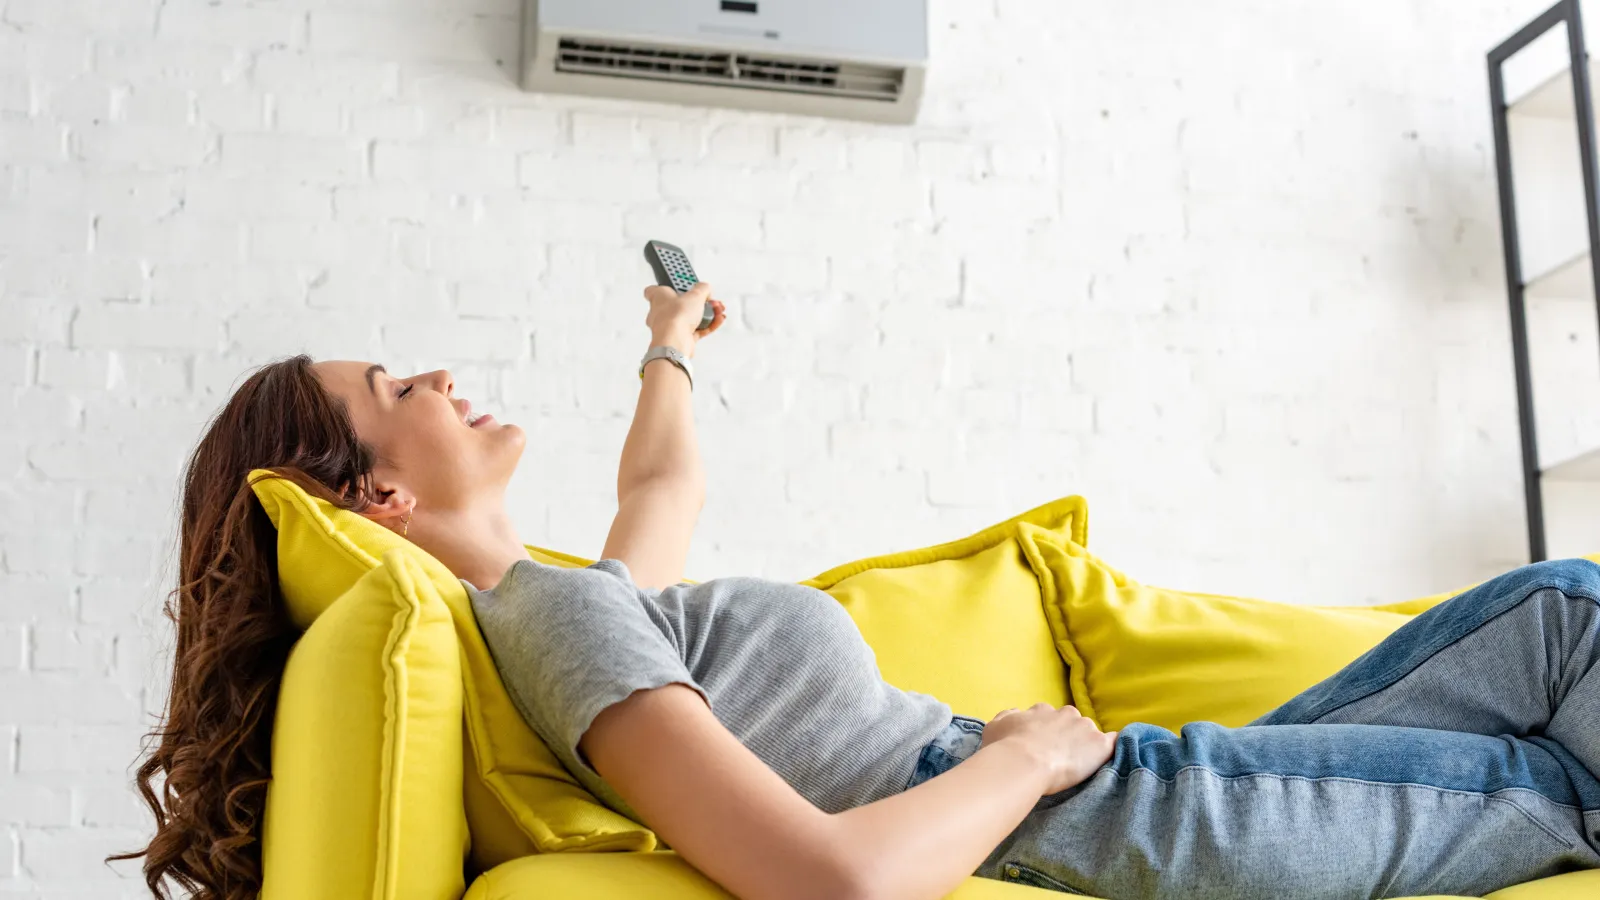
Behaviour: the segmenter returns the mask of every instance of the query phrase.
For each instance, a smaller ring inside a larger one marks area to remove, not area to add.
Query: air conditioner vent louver
[[[894,102],[900,96],[905,73],[903,68],[854,63],[713,52],[672,46],[637,43],[600,42],[563,37],[559,41],[555,67],[556,71],[827,95]]]

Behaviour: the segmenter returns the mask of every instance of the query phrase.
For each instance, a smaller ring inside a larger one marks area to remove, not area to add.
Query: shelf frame
[[[1600,206],[1597,202],[1597,167],[1589,61],[1585,45],[1578,0],[1560,0],[1487,54],[1502,238],[1509,303],[1526,506],[1530,562],[1539,562],[1547,558],[1542,488],[1543,473],[1538,458],[1528,345],[1526,306],[1527,281],[1523,280],[1512,179],[1508,117],[1512,109],[1505,99],[1503,67],[1507,59],[1559,24],[1565,23],[1569,58],[1588,233],[1588,259],[1596,298],[1597,318],[1600,318]]]

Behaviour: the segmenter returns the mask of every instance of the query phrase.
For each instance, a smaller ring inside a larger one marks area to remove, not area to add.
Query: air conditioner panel
[[[920,104],[926,60],[921,56],[910,59],[872,53],[843,53],[799,47],[780,39],[751,40],[700,31],[664,37],[640,28],[651,20],[651,14],[631,15],[609,29],[556,28],[546,16],[551,8],[564,6],[566,0],[529,0],[524,23],[523,88],[530,91],[565,93],[900,123],[913,122]],[[761,12],[798,9],[827,10],[884,3],[905,4],[902,0],[758,0]],[[648,7],[658,13],[655,0],[602,0],[597,6],[636,11]],[[926,45],[926,19],[923,0],[912,0],[916,10],[915,43]],[[691,23],[717,1],[696,0]],[[679,0],[660,0],[663,7],[683,7]],[[563,40],[569,45],[564,59]]]
[[[758,0],[758,14],[720,12],[718,0],[528,0],[530,6],[537,5],[543,28],[565,34],[612,35],[623,32],[637,39],[677,43],[692,42],[696,36],[730,49],[782,51],[805,56],[837,56],[902,60],[925,60],[928,54],[926,0]]]

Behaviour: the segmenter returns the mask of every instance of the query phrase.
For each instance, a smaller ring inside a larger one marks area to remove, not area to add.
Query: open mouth
[[[473,413],[470,401],[462,400],[462,421],[468,428],[477,428],[494,422],[493,416],[486,413]]]

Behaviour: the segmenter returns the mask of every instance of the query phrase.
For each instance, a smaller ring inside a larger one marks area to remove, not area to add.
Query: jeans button
[[[1008,877],[1015,878],[1021,873],[1017,866],[1013,865],[1008,865],[1005,869],[1005,873]]]

